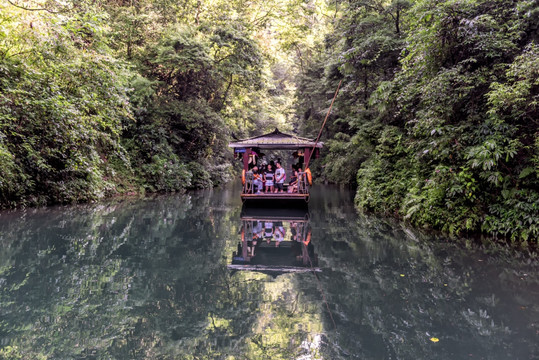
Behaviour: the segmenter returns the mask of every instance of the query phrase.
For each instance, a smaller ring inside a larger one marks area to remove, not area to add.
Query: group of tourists
[[[255,188],[254,193],[283,193],[285,189],[286,171],[281,165],[280,161],[275,162],[271,161],[270,163],[260,168],[256,165],[250,170],[253,175],[253,184]],[[298,172],[298,165],[292,165],[292,175],[288,184],[286,191],[290,193],[297,192]]]

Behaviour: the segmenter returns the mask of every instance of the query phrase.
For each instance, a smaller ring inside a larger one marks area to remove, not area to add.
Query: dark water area
[[[527,255],[501,250],[487,250],[416,231],[392,221],[355,214],[350,190],[333,187],[314,187],[308,212],[243,210],[238,188],[232,185],[224,189],[142,199],[124,199],[95,204],[0,213],[0,359],[472,359],[539,359],[539,287],[538,262]]]

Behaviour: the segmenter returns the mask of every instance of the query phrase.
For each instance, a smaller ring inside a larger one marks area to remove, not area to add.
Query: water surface
[[[388,220],[359,216],[353,211],[352,192],[346,189],[315,187],[308,212],[243,212],[237,187],[230,186],[225,189],[143,199],[114,200],[106,203],[0,213],[0,358],[27,359],[439,359],[537,359],[539,355],[539,283],[536,260],[502,251],[485,250],[462,242],[457,244],[439,236],[425,235]]]

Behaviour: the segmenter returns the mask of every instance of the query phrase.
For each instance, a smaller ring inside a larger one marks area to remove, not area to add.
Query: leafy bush
[[[220,164],[218,165],[212,166],[209,172],[210,173],[211,183],[215,186],[229,182],[233,180],[235,176],[234,167],[230,164]]]
[[[27,30],[11,17],[2,18],[2,32],[8,31],[11,40],[18,44],[15,48],[6,42],[0,42],[0,111],[0,127],[2,134],[0,141],[0,155],[6,167],[2,189],[2,206],[17,204],[68,203],[98,199],[116,190],[105,174],[116,172],[109,161],[116,158],[115,165],[126,166],[125,152],[120,144],[121,123],[122,119],[131,117],[125,85],[128,71],[123,63],[104,52],[107,48],[98,29],[91,34],[78,28],[81,23],[76,13],[73,18],[65,17],[60,21],[51,23],[46,32]],[[93,17],[87,21],[86,26],[100,26],[104,18]],[[12,53],[16,48],[21,53]]]
[[[539,54],[537,44],[537,10],[535,1],[437,1],[419,0],[412,2],[393,2],[373,8],[362,2],[351,2],[346,6],[347,17],[328,38],[344,34],[343,41],[327,44],[325,56],[338,63],[328,61],[322,80],[309,72],[302,76],[302,88],[318,90],[311,98],[326,100],[337,79],[343,78],[343,85],[328,132],[334,138],[327,142],[329,153],[325,159],[325,176],[332,181],[350,183],[351,174],[357,171],[356,205],[362,210],[396,215],[418,226],[435,228],[455,234],[487,233],[527,244],[538,240],[537,221],[539,217],[539,126]],[[317,117],[307,111],[308,122]],[[327,84],[321,88],[311,82]],[[388,39],[390,29],[395,30]]]
[[[212,178],[209,171],[202,165],[196,162],[190,162],[187,166],[192,175],[193,180],[192,181],[191,188],[199,189],[212,187],[213,183],[211,179]]]
[[[150,163],[142,164],[140,176],[144,181],[143,185],[149,192],[171,192],[183,190],[192,186],[193,176],[189,166],[179,162],[177,158],[172,157],[171,159],[164,158],[154,155]]]

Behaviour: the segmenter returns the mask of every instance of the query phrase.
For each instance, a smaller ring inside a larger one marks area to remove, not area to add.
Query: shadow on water
[[[537,261],[529,256],[464,246],[412,230],[396,222],[355,214],[350,190],[334,187],[314,188],[308,212],[289,209],[277,212],[242,208],[238,187],[143,199],[127,199],[91,205],[37,209],[0,213],[0,359],[404,359],[535,359],[539,353],[539,280]]]

